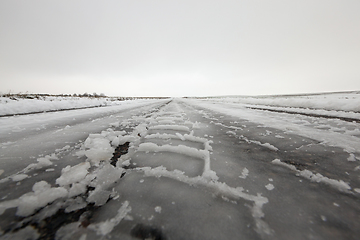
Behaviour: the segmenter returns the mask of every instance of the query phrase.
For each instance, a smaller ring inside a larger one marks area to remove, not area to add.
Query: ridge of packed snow
[[[293,171],[297,172],[297,175],[305,178],[311,181],[319,183],[321,182],[326,184],[336,189],[343,192],[348,192],[352,189],[351,188],[348,184],[341,180],[331,179],[322,175],[319,173],[314,174],[314,173],[308,170],[299,170],[294,166],[290,164],[285,163],[278,159],[275,159],[271,162],[274,164],[283,166],[288,168]]]

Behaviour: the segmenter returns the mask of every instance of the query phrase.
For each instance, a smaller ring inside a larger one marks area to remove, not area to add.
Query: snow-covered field
[[[360,121],[360,92],[353,92],[349,93],[339,93],[312,95],[294,96],[280,96],[246,97],[218,97],[199,99],[188,99],[189,102],[217,112],[244,119],[261,124],[265,127],[271,127],[283,130],[290,133],[295,133],[301,136],[312,138],[330,146],[336,146],[342,148],[351,155],[348,159],[355,159],[353,153],[360,153],[360,130],[358,126]]]
[[[356,239],[360,234],[358,221],[360,188],[358,175],[360,168],[359,92],[299,96],[235,97],[217,97],[197,99],[142,100],[120,101],[111,106],[70,111],[0,118],[0,191],[3,195],[0,204],[0,239],[20,239],[26,237],[30,239],[52,236],[56,239],[150,239],[206,239]],[[77,100],[64,98],[51,101],[18,101],[17,113],[40,111],[42,104],[60,103],[51,110],[78,108]],[[51,233],[41,227],[45,222],[53,227],[58,221],[63,222]],[[11,191],[5,186],[11,186],[16,191]],[[10,104],[3,101],[1,105]]]
[[[354,92],[346,92],[332,93],[314,94],[267,96],[239,96],[217,97],[200,98],[203,100],[212,101],[212,102],[231,103],[237,104],[245,107],[262,108],[273,110],[311,114],[331,116],[360,119],[360,91]]]
[[[22,97],[18,97],[16,95],[12,96],[0,96],[0,116],[7,116],[20,114],[45,112],[54,111],[85,108],[93,107],[110,106],[122,104],[125,99],[121,98],[113,97],[92,97],[52,96],[41,96],[34,95],[28,98]]]

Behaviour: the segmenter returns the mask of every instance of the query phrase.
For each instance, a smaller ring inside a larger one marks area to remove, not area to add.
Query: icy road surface
[[[359,239],[360,235],[360,154],[359,123],[250,109],[233,104],[195,100],[175,99],[137,103],[124,107],[110,107],[107,111],[94,109],[1,119],[0,176],[0,214],[1,239],[225,239]]]

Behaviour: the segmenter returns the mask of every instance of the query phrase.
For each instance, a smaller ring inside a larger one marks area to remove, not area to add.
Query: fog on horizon
[[[17,1],[3,0],[0,4],[0,92],[24,92],[57,94],[90,93],[103,93],[109,96],[170,96],[175,97],[192,96],[240,95],[288,94],[360,90],[360,1],[350,0],[287,1],[283,0],[225,1],[206,0],[190,1],[144,1],[96,1],[74,0],[70,1],[24,0]]]

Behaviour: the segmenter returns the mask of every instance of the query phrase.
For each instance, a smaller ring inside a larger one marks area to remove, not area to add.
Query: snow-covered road
[[[245,108],[235,104],[185,99],[134,102],[125,107],[117,106],[58,113],[49,113],[37,116],[23,116],[1,119],[0,188],[2,199],[0,203],[0,225],[3,239],[68,239],[315,239],[358,239],[360,235],[360,177],[360,164],[359,123],[339,120],[270,112]]]

